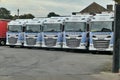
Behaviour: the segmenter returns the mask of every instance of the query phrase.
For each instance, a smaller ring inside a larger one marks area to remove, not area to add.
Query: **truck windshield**
[[[61,31],[61,27],[60,24],[45,24],[43,28],[43,31],[46,32],[57,32]]]
[[[40,32],[40,25],[27,25],[26,27],[26,31],[24,32],[31,32],[36,33]]]
[[[86,23],[84,22],[65,22],[65,31],[68,32],[82,32],[86,31]]]
[[[113,24],[112,26],[113,22],[111,21],[100,21],[96,22],[91,22],[91,32],[109,32],[113,31],[112,28]]]
[[[14,32],[22,32],[22,26],[20,25],[9,25],[8,28],[9,30],[7,31]]]

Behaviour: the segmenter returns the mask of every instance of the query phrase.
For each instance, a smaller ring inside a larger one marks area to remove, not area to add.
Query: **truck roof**
[[[60,24],[64,22],[64,21],[67,17],[50,17],[52,18],[47,18],[44,22],[44,24],[51,24],[49,23]]]
[[[26,25],[24,24],[31,20],[32,19],[15,19],[17,20],[13,20],[8,23],[8,25],[23,25],[21,26]]]
[[[26,25],[42,25],[43,23],[46,19],[47,18],[35,18],[32,20],[27,22]]]
[[[74,15],[65,19],[65,22],[87,22],[88,19],[90,15]]]
[[[114,14],[110,14],[106,13],[108,14],[96,14],[95,16],[91,16],[90,19],[92,21],[114,21]]]

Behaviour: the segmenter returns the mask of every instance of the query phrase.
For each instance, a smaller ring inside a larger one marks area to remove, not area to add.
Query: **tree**
[[[19,16],[15,15],[13,16],[13,20],[17,19],[18,17]]]
[[[34,17],[34,15],[33,15],[29,13],[29,14],[20,15],[19,18],[22,19],[33,19]]]
[[[53,12],[51,12],[46,16],[48,17],[52,17],[61,16]]]
[[[12,19],[13,18],[11,14],[10,16],[10,11],[5,8],[1,7],[0,10],[0,18],[5,19]]]
[[[120,4],[120,0],[114,0],[116,3]]]

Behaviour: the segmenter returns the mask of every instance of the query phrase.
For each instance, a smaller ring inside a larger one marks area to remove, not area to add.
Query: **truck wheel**
[[[14,48],[14,46],[10,46],[10,48]]]
[[[93,51],[92,54],[96,54],[98,52]]]
[[[98,54],[100,52],[96,51],[92,51],[92,54]]]
[[[1,40],[0,43],[3,47],[5,45],[5,41]]]

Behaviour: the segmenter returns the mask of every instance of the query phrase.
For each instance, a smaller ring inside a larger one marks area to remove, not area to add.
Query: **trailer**
[[[6,36],[7,28],[8,22],[11,20],[1,19],[0,20],[0,45],[2,45],[2,46],[6,44]]]

